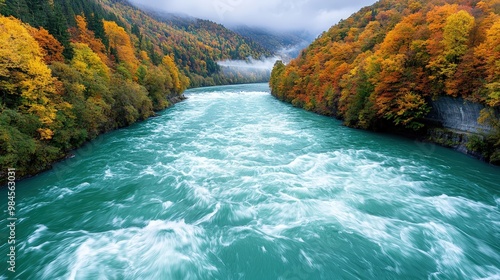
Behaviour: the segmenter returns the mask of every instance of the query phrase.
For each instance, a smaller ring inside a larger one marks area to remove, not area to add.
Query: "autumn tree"
[[[29,28],[29,31],[32,36],[38,43],[41,48],[42,53],[44,57],[44,62],[48,64],[56,61],[61,62],[65,61],[63,56],[64,48],[60,42],[45,29],[41,26],[39,29],[33,28]]]
[[[148,98],[148,93],[146,88],[130,80],[123,80],[118,77],[114,77],[111,81],[111,91],[115,100],[113,110],[115,120],[118,127],[129,125],[139,120],[143,120],[153,115],[153,107],[151,99]]]
[[[172,88],[173,92],[179,94],[185,90],[189,85],[189,81],[185,76],[181,74],[179,70],[175,64],[173,58],[170,56],[165,56],[162,61],[162,65],[163,65],[170,76],[172,81]]]
[[[72,38],[72,42],[79,43],[83,43],[89,46],[90,49],[100,57],[100,58],[106,65],[110,66],[113,65],[106,54],[106,50],[105,46],[101,40],[101,39],[96,38],[94,32],[88,29],[87,21],[85,17],[81,15],[75,16],[76,27],[71,27],[69,30]]]
[[[115,22],[111,21],[104,21],[104,28],[107,36],[109,40],[110,51],[111,53],[116,52],[117,60],[124,65],[131,75],[135,74],[139,66],[139,62],[135,54],[134,48],[131,41],[130,37],[123,27],[118,26]]]
[[[446,23],[444,27],[443,35],[444,55],[447,61],[451,63],[457,63],[461,56],[463,56],[467,52],[470,33],[474,26],[475,20],[468,12],[463,10],[451,15],[447,18]]]
[[[146,68],[143,68],[145,72],[141,84],[147,89],[148,95],[152,102],[153,110],[160,110],[165,108],[170,105],[170,104],[166,98],[166,96],[170,94],[173,87],[172,78],[166,71],[166,69],[160,66],[150,66]]]
[[[97,54],[90,49],[87,44],[79,43],[74,43],[73,47],[75,50],[75,54],[70,64],[77,70],[85,77],[89,77],[89,80],[93,80],[95,75],[96,76],[101,79],[105,82],[109,82],[110,76],[110,70],[104,63]]]
[[[398,2],[393,0],[379,2],[340,22],[318,38],[295,59],[285,66],[278,62],[272,72],[270,84],[273,95],[296,106],[323,114],[336,116],[343,119],[346,125],[371,129],[395,127],[417,130],[425,125],[423,121],[429,111],[428,102],[431,98],[446,94],[483,102],[493,106],[500,106],[498,55],[499,35],[497,31],[498,9],[497,0],[481,1],[475,5],[466,1],[438,1],[424,2],[418,1]]]
[[[45,169],[54,161],[62,156],[60,149],[52,145],[55,135],[61,124],[59,118],[67,110],[71,110],[71,105],[65,101],[62,95],[61,83],[52,77],[52,73],[43,60],[45,53],[30,33],[35,29],[13,18],[0,17],[0,99],[1,103],[0,110],[0,167],[15,166],[21,176]],[[42,37],[53,39],[42,31]],[[53,53],[58,58],[57,51]]]
[[[272,95],[276,95],[280,92],[281,92],[279,88],[280,86],[280,80],[282,79],[283,71],[285,67],[284,63],[280,60],[279,60],[275,62],[271,75],[269,85],[270,83],[271,91]]]
[[[482,68],[485,74],[484,94],[487,103],[491,106],[500,106],[500,30],[500,16],[486,33],[486,40],[481,45],[476,48],[475,52],[482,64]]]
[[[54,133],[49,127],[53,122],[56,116],[57,111],[53,96],[56,94],[55,82],[50,70],[44,62],[42,52],[37,42],[30,34],[25,26],[17,19],[4,17],[0,17],[0,60],[0,90],[2,97],[2,104],[8,108],[17,108],[27,114],[34,114],[40,119],[41,125],[38,130],[41,139],[50,139]]]

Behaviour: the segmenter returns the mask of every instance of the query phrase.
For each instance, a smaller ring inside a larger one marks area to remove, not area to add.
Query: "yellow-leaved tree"
[[[100,58],[87,44],[81,43],[72,43],[75,53],[71,62],[71,65],[85,77],[89,77],[89,80],[95,80],[94,75],[98,76],[98,77],[103,79],[107,83],[110,79],[110,70],[106,65]]]
[[[110,70],[95,52],[93,52],[87,44],[81,43],[71,43],[75,53],[71,62],[71,66],[80,74],[80,80],[81,84],[77,87],[83,87],[83,92],[87,110],[84,111],[87,113],[84,117],[87,121],[87,129],[92,138],[97,136],[100,132],[108,130],[105,127],[108,118],[111,114],[111,106],[114,102],[109,89],[109,85],[111,78]]]
[[[176,65],[172,56],[166,55],[162,60],[162,64],[166,69],[170,75],[172,79],[173,86],[173,90],[174,92],[179,94],[183,92],[189,85],[189,80],[181,73],[180,73],[178,68]]]
[[[52,76],[51,71],[43,60],[43,54],[37,42],[30,34],[26,26],[18,20],[12,17],[0,17],[0,93],[2,106],[12,109],[18,109],[23,113],[36,115],[40,119],[41,126],[38,130],[40,139],[44,140],[51,139],[53,133],[49,126],[55,121],[57,109],[53,97],[57,94],[55,84],[55,80]]]
[[[447,60],[454,63],[462,56],[467,52],[468,48],[468,44],[470,33],[474,27],[475,21],[474,17],[467,12],[463,10],[451,15],[447,18],[443,33],[444,54]]]
[[[96,38],[94,32],[88,29],[87,21],[85,17],[81,15],[75,16],[76,27],[70,27],[69,31],[72,37],[71,41],[74,43],[83,43],[87,45],[93,52],[97,54],[104,63],[109,66],[112,66],[112,62],[111,62],[106,54],[106,47],[100,39]]]

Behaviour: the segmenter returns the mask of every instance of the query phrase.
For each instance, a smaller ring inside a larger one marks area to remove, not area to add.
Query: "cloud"
[[[275,30],[307,30],[318,34],[326,30],[341,19],[344,19],[364,6],[373,4],[375,0],[328,1],[320,0],[204,0],[185,0],[181,1],[177,0],[130,0],[132,3],[173,13],[179,13],[210,20],[229,26],[244,25],[269,28]]]
[[[264,58],[259,60],[253,59],[251,57],[247,60],[225,60],[217,62],[220,66],[224,67],[235,68],[243,70],[272,70],[274,63],[278,60],[282,58],[278,57],[274,57]]]

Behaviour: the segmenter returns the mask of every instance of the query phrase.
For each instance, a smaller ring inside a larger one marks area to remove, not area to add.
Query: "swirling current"
[[[160,113],[158,117],[104,135],[74,152],[75,157],[56,164],[52,170],[16,184],[16,273],[7,271],[7,216],[2,216],[2,279],[500,279],[500,169],[447,149],[398,137],[346,128],[337,120],[303,111],[278,101],[271,96],[266,84],[256,84],[193,89],[185,93],[188,99]],[[7,189],[0,190],[2,211],[7,208]]]

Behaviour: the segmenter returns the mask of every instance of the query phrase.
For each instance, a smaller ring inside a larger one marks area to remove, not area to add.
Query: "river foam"
[[[494,181],[500,179],[498,170],[439,148],[434,153],[421,156],[421,147],[410,141],[345,128],[337,121],[296,109],[273,99],[262,84],[190,90],[186,101],[150,120],[134,127],[112,133],[89,153],[79,158],[66,172],[74,174],[59,180],[55,173],[46,173],[24,184],[36,184],[20,201],[26,231],[21,236],[21,275],[41,279],[283,279],[499,279],[500,249],[498,245],[500,228],[499,193]],[[468,168],[476,168],[483,175],[478,177],[476,172],[463,172]]]

